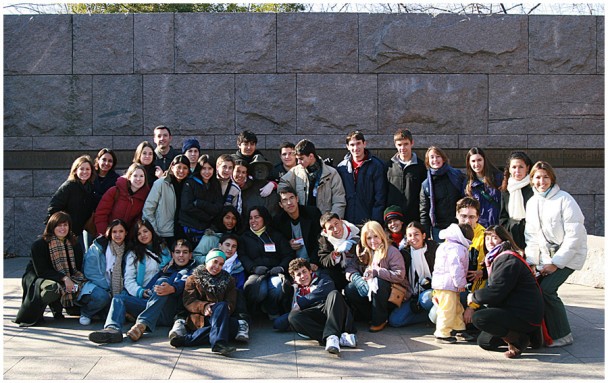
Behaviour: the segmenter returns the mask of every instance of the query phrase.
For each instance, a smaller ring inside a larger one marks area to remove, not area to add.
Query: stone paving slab
[[[507,360],[501,353],[482,350],[475,344],[462,342],[452,345],[437,344],[433,338],[433,326],[421,324],[400,328],[388,328],[378,333],[369,333],[364,323],[358,323],[358,349],[342,349],[340,356],[328,354],[315,341],[302,339],[297,334],[275,332],[268,321],[253,324],[250,331],[251,341],[247,344],[235,344],[238,350],[229,358],[213,354],[209,347],[174,349],[167,341],[168,327],[160,327],[153,333],[146,333],[136,344],[127,339],[121,344],[98,345],[88,341],[88,334],[104,326],[100,320],[89,326],[81,326],[75,316],[55,321],[47,310],[44,326],[23,329],[12,323],[21,302],[20,278],[28,258],[4,259],[3,376],[4,380],[124,380],[162,380],[307,379],[311,380],[412,379],[518,379],[603,380],[605,376],[604,313],[604,290],[564,283],[559,293],[566,305],[575,341],[573,345],[560,348],[543,348],[526,353],[518,360]],[[130,324],[125,324],[123,331],[127,330]]]

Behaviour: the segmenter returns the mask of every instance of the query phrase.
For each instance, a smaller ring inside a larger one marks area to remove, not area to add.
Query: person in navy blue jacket
[[[182,297],[186,280],[191,274],[197,263],[192,259],[192,244],[183,238],[175,241],[172,253],[172,260],[155,275],[146,286],[145,295],[149,295],[148,300],[131,300],[115,299],[121,295],[114,298],[108,317],[113,319],[106,321],[106,326],[104,330],[92,332],[89,336],[90,340],[96,343],[118,343],[122,341],[122,333],[113,329],[108,330],[108,323],[117,324],[113,321],[123,320],[127,312],[133,316],[137,315],[136,322],[126,334],[133,341],[139,340],[147,328],[153,333],[157,325],[172,325],[176,312],[184,310]]]
[[[288,271],[294,281],[292,307],[288,317],[291,327],[297,332],[316,340],[321,344],[325,343],[325,350],[333,354],[338,354],[341,346],[356,348],[356,339],[352,313],[342,295],[337,291],[331,278],[323,274],[317,274],[311,270],[310,262],[302,258],[296,258],[290,262]]]
[[[383,212],[386,206],[388,186],[386,166],[383,161],[372,155],[366,148],[366,143],[363,133],[359,131],[353,131],[346,136],[346,145],[349,152],[336,168],[342,180],[346,196],[346,209],[344,217],[347,221],[357,225],[362,225],[366,221],[371,219],[383,223]]]

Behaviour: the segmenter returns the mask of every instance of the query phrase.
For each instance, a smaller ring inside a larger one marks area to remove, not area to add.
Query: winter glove
[[[265,186],[259,189],[261,198],[264,198],[270,195],[274,189],[275,188],[275,184],[272,182],[268,182]]]
[[[283,267],[279,266],[275,266],[277,267],[274,267],[269,271],[270,275],[278,275],[279,273],[283,273],[284,271]]]
[[[264,275],[267,273],[268,269],[266,266],[258,266],[254,268],[254,274],[259,275]]]
[[[336,251],[342,253],[350,251],[354,243],[354,242],[350,240],[346,240],[348,241],[345,241],[336,248]]]
[[[356,288],[358,292],[361,297],[367,297],[369,289],[368,284],[362,277],[359,273],[356,273],[351,276],[351,281]]]

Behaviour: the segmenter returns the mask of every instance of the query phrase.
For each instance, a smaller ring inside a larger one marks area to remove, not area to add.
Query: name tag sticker
[[[265,250],[267,252],[276,252],[276,247],[274,243],[269,243],[271,244],[264,244]]]

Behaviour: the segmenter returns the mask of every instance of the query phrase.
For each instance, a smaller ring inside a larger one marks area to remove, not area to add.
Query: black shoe
[[[99,331],[95,331],[89,334],[89,340],[95,343],[103,344],[104,343],[120,343],[123,341],[123,337],[122,332],[113,328],[109,327]]]
[[[542,329],[539,328],[539,329],[532,332],[528,334],[530,339],[530,348],[533,349],[538,349],[542,347],[544,342],[543,336]]]
[[[63,311],[63,307],[58,299],[48,305],[54,318],[57,319],[64,319],[64,316],[62,312]]]
[[[477,340],[477,336],[469,334],[468,332],[464,331],[453,331],[452,330],[451,335],[456,337],[458,341],[459,340],[460,340],[468,342],[474,342]]]
[[[65,310],[68,316],[80,316],[81,314],[80,307],[76,306],[71,306],[73,307],[66,307]]]
[[[232,346],[229,346],[223,343],[219,342],[218,341],[212,349],[212,352],[218,353],[224,356],[227,356],[233,352],[236,351],[236,348]]]
[[[176,348],[183,347],[185,346],[185,337],[183,336],[179,336],[179,335],[170,339],[170,345]]]
[[[446,344],[452,344],[457,342],[457,341],[456,337],[451,336],[449,337],[436,337],[436,341],[437,343]]]

